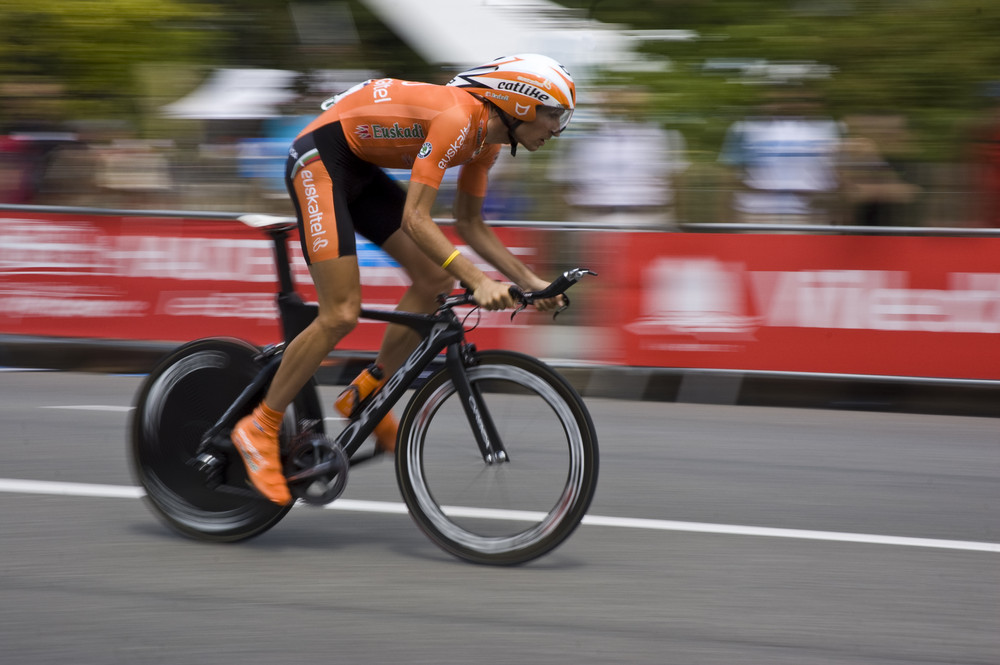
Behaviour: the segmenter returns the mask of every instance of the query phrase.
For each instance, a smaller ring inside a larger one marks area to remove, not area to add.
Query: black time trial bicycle
[[[374,427],[409,390],[414,390],[400,420],[395,457],[396,480],[407,508],[420,529],[441,548],[462,559],[481,564],[516,565],[535,559],[563,543],[581,522],[596,490],[599,462],[597,437],[588,409],[575,389],[550,366],[528,355],[502,350],[479,350],[465,339],[465,324],[456,309],[474,305],[470,291],[440,296],[437,310],[432,315],[362,308],[362,318],[406,325],[419,333],[421,342],[397,372],[376,392],[361,402],[339,434],[328,433],[315,377],[296,397],[284,419],[280,439],[283,469],[295,499],[320,506],[338,498],[345,489],[349,469],[378,455],[361,449]],[[292,507],[270,503],[249,486],[243,463],[230,441],[231,428],[260,401],[278,367],[285,342],[262,348],[235,338],[205,338],[180,346],[153,369],[139,390],[130,428],[130,450],[133,469],[153,511],[175,530],[194,539],[231,542],[252,537],[272,528]],[[286,343],[314,319],[318,310],[295,293],[289,261],[288,239],[296,225],[286,218],[250,214],[240,220],[266,232],[273,240],[278,278],[277,303]],[[515,292],[522,309],[537,299],[559,296],[590,271],[573,268],[538,293]]]

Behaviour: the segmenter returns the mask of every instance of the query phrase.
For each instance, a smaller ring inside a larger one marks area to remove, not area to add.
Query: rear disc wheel
[[[214,425],[261,369],[256,348],[242,340],[214,338],[192,342],[178,349],[155,368],[141,388],[133,415],[130,448],[134,473],[146,492],[147,502],[158,516],[180,533],[199,540],[236,541],[258,535],[276,524],[289,510],[291,506],[279,506],[248,491],[243,464],[235,450],[224,456],[221,473],[225,481],[213,490],[204,473],[190,464],[206,431]]]

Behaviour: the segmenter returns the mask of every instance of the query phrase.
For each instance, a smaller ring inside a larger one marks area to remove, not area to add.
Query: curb
[[[810,374],[773,374],[753,372],[587,365],[549,360],[583,397],[701,404],[809,408],[988,417],[1000,417],[1000,382]],[[145,374],[180,344],[169,342],[145,342],[64,338],[46,338],[0,335],[0,367],[102,373]],[[374,358],[374,353],[334,351],[316,375],[321,385],[345,385]]]

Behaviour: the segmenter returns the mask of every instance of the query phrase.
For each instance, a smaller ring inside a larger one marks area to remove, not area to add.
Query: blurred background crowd
[[[160,0],[5,0],[0,9],[0,203],[139,209],[292,213],[280,179],[288,143],[328,97],[364,79],[383,76],[444,83],[458,70],[512,52],[543,52],[565,63],[577,79],[580,105],[569,130],[537,154],[503,155],[493,172],[486,211],[494,219],[560,221],[670,229],[679,224],[720,222],[1000,228],[1000,5],[990,0],[470,0]],[[450,179],[439,198],[440,215],[448,215]]]

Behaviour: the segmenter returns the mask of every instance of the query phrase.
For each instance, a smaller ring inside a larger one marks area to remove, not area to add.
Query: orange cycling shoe
[[[362,401],[375,392],[386,382],[383,369],[381,365],[373,363],[359,374],[340,395],[335,402],[335,408],[344,416],[350,418],[355,414]],[[375,427],[373,433],[376,440],[376,447],[380,452],[395,452],[398,424],[394,415],[390,411]]]
[[[280,505],[287,505],[293,501],[283,473],[280,459],[278,433],[283,415],[261,403],[251,414],[241,419],[233,429],[231,436],[234,445],[241,455],[248,473],[248,477],[254,487],[269,500]]]

